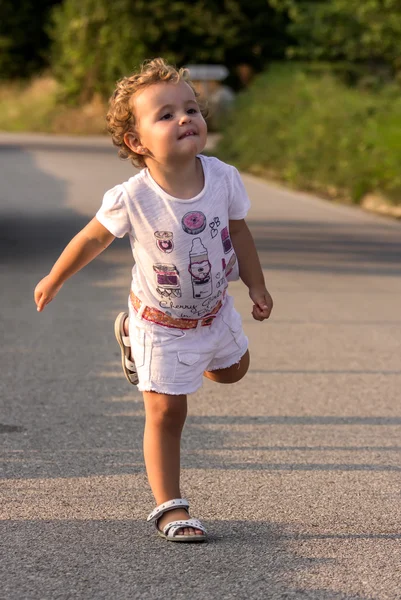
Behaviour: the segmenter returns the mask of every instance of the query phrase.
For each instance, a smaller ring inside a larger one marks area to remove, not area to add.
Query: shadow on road
[[[45,172],[39,168],[30,152],[18,147],[11,148],[0,146],[0,157],[4,174],[0,194],[0,260],[2,264],[9,265],[11,269],[16,262],[22,262],[27,266],[49,255],[49,260],[55,260],[66,244],[88,221],[65,206],[68,182]]]
[[[73,577],[73,592],[75,598],[172,598],[172,589],[175,597],[198,600],[223,598],[254,599],[307,598],[311,600],[373,600],[367,596],[316,586],[304,587],[301,582],[305,572],[321,569],[332,574],[338,588],[341,584],[335,574],[342,556],[311,558],[293,550],[287,543],[304,539],[284,524],[235,520],[205,521],[205,526],[213,533],[208,544],[196,545],[166,543],[158,538],[153,528],[142,521],[130,520],[67,520],[60,521],[9,521],[3,545],[13,547],[15,539],[19,540],[19,553],[7,552],[1,564],[4,570],[3,591],[10,600],[15,598],[67,598],[66,591],[71,589]],[[33,594],[32,580],[39,580],[42,596]],[[25,573],[23,579],[18,575],[21,570]],[[373,540],[377,536],[364,536]]]
[[[359,458],[364,452],[371,453],[377,457],[378,453],[388,453],[389,460],[401,452],[400,445],[376,445],[358,444],[338,446],[312,443],[299,446],[285,444],[269,446],[269,435],[266,430],[260,430],[257,443],[250,446],[247,432],[249,425],[291,426],[298,427],[298,435],[307,435],[305,427],[323,425],[328,426],[327,435],[329,440],[332,426],[344,426],[356,443],[358,439],[357,429],[351,427],[394,426],[400,425],[401,417],[390,418],[340,417],[295,417],[239,416],[204,417],[188,415],[182,445],[182,469],[201,469],[221,471],[274,471],[291,472],[302,471],[349,472],[353,471],[388,472],[401,472],[401,466],[393,462],[373,464],[366,460],[359,462]],[[74,414],[69,415],[68,424],[64,422],[65,407],[57,407],[58,417],[61,421],[57,428],[56,439],[53,431],[42,427],[40,448],[27,450],[21,449],[9,450],[3,459],[3,477],[12,479],[58,478],[138,474],[144,471],[142,440],[144,421],[142,399],[132,400],[127,411],[127,400],[124,400],[124,411],[119,413],[119,403],[117,398],[110,402],[105,398],[98,406],[99,413],[93,415],[97,429],[88,428],[82,431],[80,422],[74,422]],[[14,436],[14,442],[17,446],[18,437],[26,433],[32,435],[30,428],[7,424],[0,424],[0,433],[7,437]],[[334,457],[343,453],[347,454],[347,460],[336,461]],[[283,462],[276,462],[276,452],[284,453]],[[319,454],[320,462],[307,456],[312,453]],[[273,460],[267,456],[260,456],[260,452],[272,453]],[[112,431],[113,443],[108,440],[108,431]],[[331,459],[325,463],[321,459],[326,454]],[[349,459],[354,454],[356,463]],[[57,401],[54,397],[54,407]]]
[[[358,225],[354,223],[345,226],[343,222],[336,223],[285,221],[248,222],[265,270],[304,271],[323,273],[385,276],[401,274],[401,230],[391,229],[380,223],[369,225],[365,223]]]

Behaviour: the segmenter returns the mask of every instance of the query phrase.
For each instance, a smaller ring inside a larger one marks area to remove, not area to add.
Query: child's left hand
[[[267,290],[264,286],[257,286],[249,289],[249,293],[250,297],[254,303],[252,314],[253,318],[256,320],[262,321],[266,319],[270,316],[273,306],[273,302],[272,298]]]

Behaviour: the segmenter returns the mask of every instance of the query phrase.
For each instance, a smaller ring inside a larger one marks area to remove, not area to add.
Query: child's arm
[[[249,289],[249,294],[254,304],[252,314],[255,319],[262,321],[270,316],[271,311],[273,307],[273,301],[265,285],[265,281],[253,238],[244,219],[240,220],[229,220],[230,237],[238,260],[240,277]]]
[[[37,310],[41,312],[47,304],[53,300],[66,280],[81,269],[95,258],[106,248],[110,245],[115,238],[96,218],[93,218],[70,242],[64,250],[48,275],[42,279],[36,287],[34,293],[35,302],[37,306]]]

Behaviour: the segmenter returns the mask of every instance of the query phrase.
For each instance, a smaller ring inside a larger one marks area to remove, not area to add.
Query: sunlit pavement
[[[146,480],[142,452],[144,413],[140,394],[121,376],[119,352],[113,336],[113,317],[126,306],[131,264],[128,240],[115,242],[101,257],[67,283],[56,300],[40,315],[33,304],[33,286],[46,274],[66,243],[95,213],[105,190],[133,174],[131,166],[119,160],[108,139],[0,135],[1,403],[0,427],[2,451],[0,596],[8,600],[78,599],[257,599],[306,598],[315,600],[392,599],[400,598],[400,528],[401,242],[401,224],[280,188],[245,175],[244,180],[253,203],[249,219],[275,305],[271,320],[262,324],[251,319],[251,303],[243,284],[235,282],[231,288],[250,340],[252,363],[248,376],[237,385],[224,387],[205,381],[202,391],[190,397],[189,418],[184,432],[182,462],[182,492],[190,501],[192,515],[203,520],[211,536],[209,545],[168,544],[159,538],[145,521],[154,504]]]

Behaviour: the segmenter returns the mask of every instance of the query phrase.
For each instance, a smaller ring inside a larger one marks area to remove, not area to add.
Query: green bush
[[[378,192],[387,196],[395,203],[401,203],[401,100],[398,86],[388,87],[377,93],[348,88],[329,74],[318,77],[308,74],[298,66],[282,67],[276,66],[257,78],[249,89],[238,97],[235,107],[225,127],[223,137],[217,149],[220,156],[237,164],[240,168],[281,180],[295,187],[314,190],[335,197],[347,198],[358,203],[365,194]]]
[[[276,9],[287,13],[290,21],[287,31],[294,41],[287,49],[287,56],[313,60],[344,61],[354,65],[368,67],[372,73],[383,71],[400,75],[401,66],[399,48],[401,29],[401,8],[399,0],[313,0],[268,0]]]
[[[50,35],[53,40],[52,70],[62,87],[64,99],[80,104],[87,102],[97,95],[107,98],[113,90],[116,80],[133,70],[134,66],[146,59],[145,49],[140,40],[141,24],[128,17],[131,12],[131,0],[116,0],[112,2],[105,0],[64,0],[63,4],[54,9],[50,31]]]

